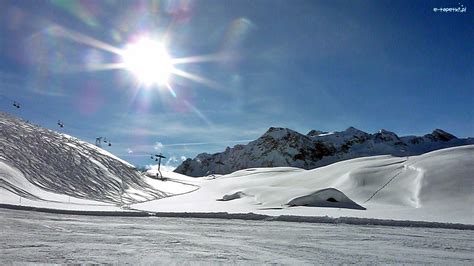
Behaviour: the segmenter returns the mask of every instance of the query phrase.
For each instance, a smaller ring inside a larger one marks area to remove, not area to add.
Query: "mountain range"
[[[459,138],[441,129],[436,129],[432,132],[423,136],[399,136],[393,132],[383,129],[373,134],[368,133],[352,127],[340,132],[325,132],[317,130],[312,130],[305,135],[287,128],[270,127],[262,136],[246,145],[237,145],[232,148],[228,147],[223,152],[212,154],[202,153],[193,159],[188,158],[176,168],[175,172],[195,177],[213,174],[227,174],[243,169],[259,167],[283,167],[287,166],[308,169],[313,169],[340,161],[362,157],[380,155],[391,155],[399,157],[417,155],[440,149],[464,145],[474,144],[474,138]]]

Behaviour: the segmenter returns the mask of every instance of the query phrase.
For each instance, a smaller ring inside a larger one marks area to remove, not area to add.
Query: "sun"
[[[163,85],[168,84],[170,76],[173,71],[173,66],[172,59],[163,44],[154,40],[146,38],[142,38],[137,41],[126,46],[121,55],[124,68],[132,72],[140,82],[147,86],[156,85]]]
[[[102,41],[57,25],[50,28],[53,35],[58,37],[69,39],[75,42],[118,55],[117,61],[109,63],[105,62],[87,62],[87,64],[78,68],[79,71],[95,71],[120,70],[126,70],[134,74],[137,80],[148,88],[154,85],[161,87],[166,87],[176,97],[172,87],[170,78],[175,76],[205,85],[209,88],[216,89],[221,89],[221,84],[202,76],[183,70],[176,66],[199,63],[217,61],[231,61],[233,57],[225,52],[202,55],[196,55],[178,58],[170,56],[163,42],[157,41],[157,39],[150,37],[155,35],[139,34],[140,38],[136,39],[120,48]]]

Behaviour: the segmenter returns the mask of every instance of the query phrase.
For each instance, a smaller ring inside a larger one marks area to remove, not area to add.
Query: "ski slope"
[[[296,168],[270,168],[246,169],[212,179],[198,179],[200,189],[192,193],[174,197],[132,205],[136,209],[161,212],[219,212],[242,213],[250,212],[271,215],[292,215],[371,218],[474,224],[474,145],[444,149],[418,156],[406,157],[379,156],[354,159],[311,170],[304,170]],[[326,201],[331,197],[336,198],[336,194],[328,194],[325,198],[310,196],[314,193],[326,189],[338,190],[350,200],[367,209],[363,210],[352,207],[337,206],[337,202]],[[308,205],[290,207],[288,203],[302,197],[307,198],[297,205]],[[326,204],[326,207],[309,207],[320,204]]]
[[[291,223],[286,222],[212,219],[170,218],[101,217],[62,215],[43,213],[30,213],[22,211],[0,209],[0,219],[2,223],[2,236],[0,240],[2,250],[1,265],[48,264],[102,264],[161,265],[260,265],[275,264],[279,265],[350,264],[375,265],[386,264],[397,264],[472,265],[474,258],[474,231],[432,228],[406,228],[382,226],[331,224]]]
[[[285,216],[352,217],[470,224],[474,225],[474,145],[469,145],[444,149],[411,157],[377,156],[360,158],[343,161],[311,170],[287,167],[251,168],[220,176],[216,175],[199,178],[194,178],[171,172],[162,172],[166,180],[157,180],[153,171],[143,174],[137,171],[132,165],[89,143],[33,125],[0,112],[0,204],[37,207],[61,210],[98,211],[121,211],[125,208],[134,211],[184,213],[251,213],[275,216]]]
[[[88,210],[104,210],[108,211],[119,210],[129,204],[162,198],[194,189],[194,186],[179,183],[171,189],[163,185],[163,190],[153,185],[154,183],[137,171],[134,166],[95,146],[72,137],[33,125],[4,113],[0,113],[0,203],[57,209]]]

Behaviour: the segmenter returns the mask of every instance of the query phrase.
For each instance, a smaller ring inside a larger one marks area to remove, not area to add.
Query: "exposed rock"
[[[416,155],[439,149],[456,146],[474,144],[474,138],[460,139],[438,128],[430,134],[420,137],[414,136],[400,137],[393,132],[383,129],[376,133],[370,134],[350,126],[344,131],[330,133],[314,130],[304,135],[290,129],[278,127],[271,127],[258,139],[245,145],[237,145],[232,148],[228,148],[222,153],[209,154],[205,153],[200,154],[194,159],[188,159],[176,168],[175,172],[197,177],[213,174],[227,174],[241,169],[261,167],[275,167],[286,166],[311,169],[344,160],[365,156],[384,155],[403,156]]]

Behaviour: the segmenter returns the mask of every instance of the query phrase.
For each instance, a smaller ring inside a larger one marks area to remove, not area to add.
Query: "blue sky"
[[[114,144],[107,150],[135,164],[144,165],[152,163],[148,154],[161,151],[170,159],[167,164],[176,166],[183,157],[193,157],[202,152],[219,152],[226,147],[256,139],[271,126],[288,127],[305,134],[312,129],[338,131],[353,126],[370,133],[385,127],[401,135],[430,133],[434,128],[442,128],[460,137],[474,136],[474,30],[472,26],[474,6],[468,1],[280,1],[276,0],[128,1],[0,1],[0,110],[17,115],[36,124],[72,135],[93,143],[98,136],[105,136]],[[201,78],[197,80],[175,75],[170,76],[169,83],[174,93],[164,86],[146,86],[138,82],[131,72],[124,69],[94,70],[89,66],[116,63],[121,59],[109,48],[122,49],[134,38],[145,35],[163,40],[171,57],[176,58],[209,55],[224,55],[217,59],[177,65],[177,69]],[[466,12],[434,12],[433,8],[466,7]],[[12,107],[12,101],[19,101],[21,109]],[[65,124],[65,128],[57,128],[58,119]]]

